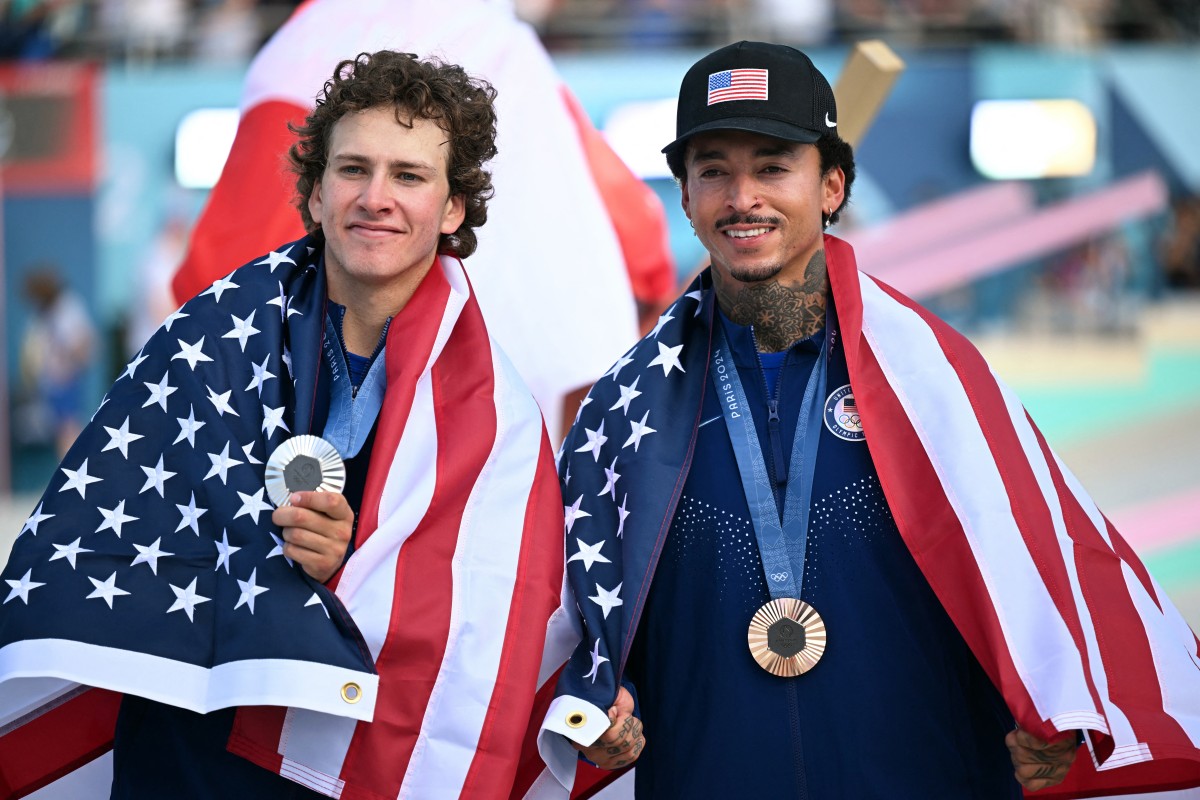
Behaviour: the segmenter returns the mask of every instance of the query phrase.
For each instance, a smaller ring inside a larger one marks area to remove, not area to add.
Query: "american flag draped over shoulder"
[[[996,378],[970,342],[921,307],[857,269],[850,245],[827,235],[826,255],[854,395],[877,472],[900,531],[923,573],[1024,729],[1046,740],[1071,729],[1088,731],[1088,745],[1065,783],[1037,796],[1080,797],[1200,786],[1200,644],[1177,610],[1041,436],[1013,393]],[[660,320],[658,327],[595,384],[561,453],[560,479],[564,487],[569,582],[584,625],[582,640],[565,666],[545,723],[547,730],[569,731],[571,712],[585,710],[603,730],[649,585],[691,458],[702,392],[707,390],[713,296],[701,277]],[[574,764],[563,758],[559,778],[567,783]]]
[[[549,446],[537,407],[503,355],[490,341],[460,262],[443,256],[389,330],[388,385],[358,524],[357,548],[337,580],[336,596],[284,560],[263,487],[264,460],[289,435],[309,432],[316,391],[324,306],[323,275],[314,267],[320,241],[300,240],[221,279],[169,319],[117,381],[27,522],[2,578],[9,591],[0,611],[0,769],[6,796],[20,796],[107,748],[112,729],[91,719],[87,736],[63,736],[50,755],[38,751],[45,730],[72,731],[72,709],[112,720],[115,692],[129,692],[199,711],[243,705],[237,719],[230,749],[331,796],[374,797],[437,786],[438,796],[455,796],[477,782],[503,797],[515,765],[511,743],[525,727],[500,717],[496,708],[528,717],[547,618],[558,602],[562,572],[559,503]],[[347,703],[342,688],[357,684],[363,699]]]

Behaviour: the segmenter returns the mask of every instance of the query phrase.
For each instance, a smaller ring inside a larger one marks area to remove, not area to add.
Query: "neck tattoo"
[[[828,280],[824,252],[820,249],[812,257],[800,282],[787,283],[774,279],[758,283],[742,283],[724,277],[718,269],[712,269],[714,287],[722,311],[736,324],[754,326],[755,338],[761,352],[782,352],[794,342],[811,336],[824,326]]]

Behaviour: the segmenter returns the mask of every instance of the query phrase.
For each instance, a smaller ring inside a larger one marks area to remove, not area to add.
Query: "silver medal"
[[[343,460],[334,446],[320,437],[309,435],[299,435],[286,440],[269,456],[265,468],[265,483],[269,499],[277,506],[283,506],[294,491],[323,491],[340,492],[345,484],[345,468]]]

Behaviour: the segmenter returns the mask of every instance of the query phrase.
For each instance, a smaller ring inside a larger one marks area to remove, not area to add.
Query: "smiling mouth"
[[[763,227],[746,230],[730,230],[724,231],[724,235],[735,239],[748,238],[766,234],[772,229]]]
[[[353,224],[349,226],[353,230],[369,236],[375,236],[397,234],[401,232],[397,229],[384,227],[371,226],[360,224]]]

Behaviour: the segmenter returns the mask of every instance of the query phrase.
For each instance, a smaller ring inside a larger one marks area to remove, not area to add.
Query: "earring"
[[[822,216],[823,229],[829,229],[831,218],[833,212],[831,208],[828,212],[823,211]]]

